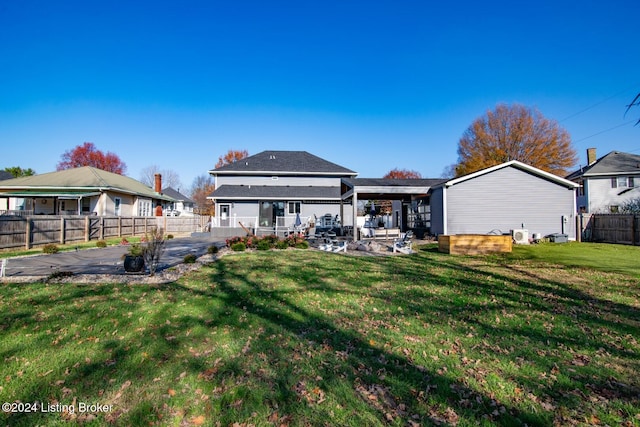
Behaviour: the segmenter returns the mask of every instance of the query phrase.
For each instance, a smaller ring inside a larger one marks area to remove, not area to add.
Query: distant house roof
[[[14,178],[12,174],[6,171],[0,171],[0,181],[11,179],[13,179]]]
[[[594,162],[593,164],[575,171],[568,176],[567,179],[575,179],[581,177],[620,175],[640,174],[640,155],[633,154],[615,151],[612,151]]]
[[[487,168],[456,178],[450,180],[446,180],[437,185],[440,186],[449,187],[475,178],[507,167],[512,167],[553,182],[571,189],[579,186],[577,184],[569,180],[526,164],[515,160],[514,160],[491,167]]]
[[[149,187],[132,178],[98,169],[93,167],[82,167],[0,181],[0,193],[13,193],[20,192],[21,196],[30,195],[42,197],[45,193],[53,197],[57,194],[68,194],[77,192],[112,191],[163,200],[174,201],[171,197],[159,194]]]
[[[231,200],[248,200],[255,199],[266,200],[270,199],[277,200],[293,200],[297,199],[304,200],[340,200],[341,196],[339,187],[322,186],[276,186],[254,185],[223,185],[215,190],[208,198]]]
[[[189,203],[194,203],[194,201],[188,197],[182,194],[178,191],[174,189],[171,187],[167,187],[162,190],[163,194],[172,198],[178,201]]]
[[[328,161],[304,151],[264,151],[257,154],[224,166],[209,171],[210,174],[217,175],[258,175],[262,174],[295,175],[322,175],[355,176],[357,173],[349,169]]]

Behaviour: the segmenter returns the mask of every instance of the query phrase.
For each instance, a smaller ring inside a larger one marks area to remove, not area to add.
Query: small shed
[[[570,181],[518,161],[511,161],[444,182],[431,188],[431,231],[433,235],[474,234],[506,234],[514,230],[527,230],[529,236],[536,234],[543,236],[559,233],[568,235],[570,241],[576,238],[575,226],[576,204],[575,189],[579,186]]]

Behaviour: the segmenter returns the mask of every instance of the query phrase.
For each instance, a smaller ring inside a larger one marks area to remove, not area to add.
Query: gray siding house
[[[565,179],[517,161],[512,161],[444,182],[431,188],[430,200],[431,216],[431,233],[435,235],[446,234],[497,234],[510,233],[511,230],[526,229],[530,235],[538,233],[543,236],[556,233],[568,234],[569,239],[575,239],[575,223],[576,207],[575,190],[579,185]]]
[[[616,213],[626,203],[634,199],[640,198],[640,155],[613,151],[598,159],[596,157],[596,148],[589,148],[587,152],[588,165],[570,174],[567,179],[580,185],[577,197],[578,212],[593,213]]]
[[[208,171],[215,178],[216,190],[208,197],[214,201],[216,215],[213,226],[218,227],[237,227],[239,220],[247,228],[268,228],[285,227],[293,225],[298,215],[304,223],[315,221],[325,217],[338,218],[344,223],[350,223],[352,208],[344,204],[341,195],[341,179],[354,177],[358,173],[304,151],[264,151],[239,161]]]

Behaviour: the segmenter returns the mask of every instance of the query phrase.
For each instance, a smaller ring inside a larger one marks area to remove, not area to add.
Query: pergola
[[[352,179],[342,179],[342,197],[343,203],[351,199],[354,236],[356,238],[357,228],[356,220],[358,200],[398,200],[407,203],[417,199],[427,197],[431,187],[442,182],[444,179],[384,179],[352,178]]]

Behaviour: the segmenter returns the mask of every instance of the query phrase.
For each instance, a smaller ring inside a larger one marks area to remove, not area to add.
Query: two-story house
[[[579,212],[588,213],[616,213],[627,202],[634,199],[640,198],[640,155],[613,151],[598,159],[595,148],[591,148],[587,150],[588,164],[571,174],[566,178],[580,185],[577,197],[577,207]]]
[[[264,151],[233,163],[208,171],[215,179],[216,189],[209,197],[215,203],[216,219],[221,223],[213,225],[225,227],[233,226],[240,220],[244,226],[252,228],[273,228],[293,225],[298,217],[304,222],[309,222],[327,217],[337,218],[349,225],[352,221],[352,208],[345,206],[341,196],[341,179],[355,177],[358,173],[304,151]]]

